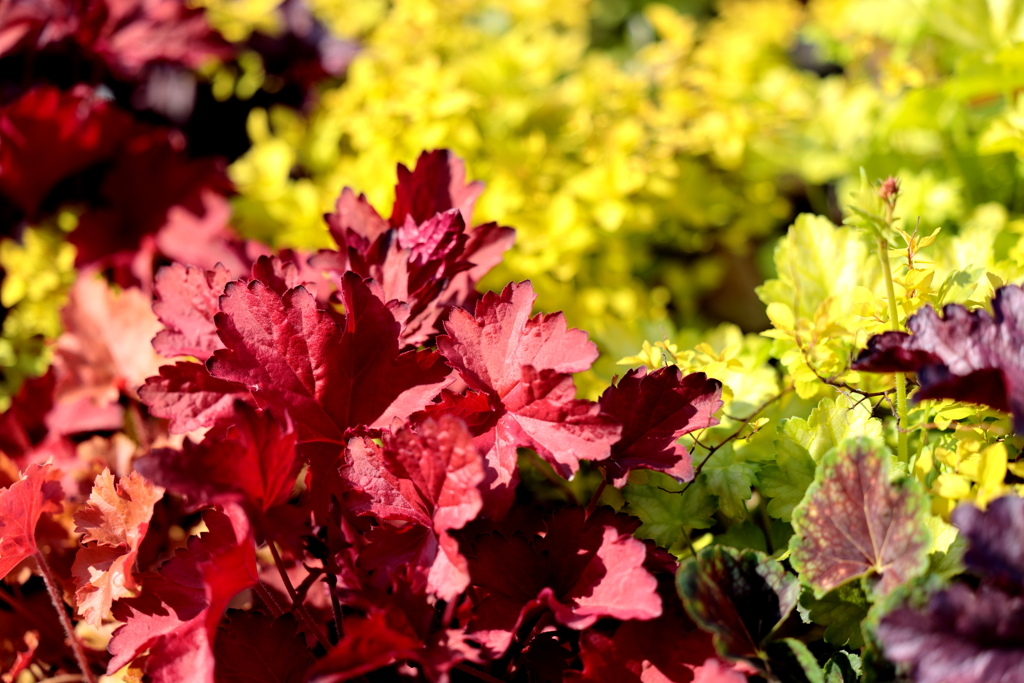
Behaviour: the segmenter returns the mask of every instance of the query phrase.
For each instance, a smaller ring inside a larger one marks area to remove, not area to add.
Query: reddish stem
[[[503,681],[477,669],[464,662],[459,662],[454,665],[454,668],[475,677],[488,683],[503,683]]]
[[[268,545],[270,549],[277,568],[288,593],[293,603],[293,608],[297,611],[300,618],[310,630],[324,649],[329,652],[331,649],[331,645],[319,627],[312,619],[301,600],[299,598],[274,543],[270,542]]]
[[[607,486],[607,482],[606,475],[602,467],[600,471],[602,475],[602,479],[586,508],[586,516],[588,519],[595,510],[599,503],[601,497]]]
[[[83,676],[88,683],[98,683],[90,667],[82,645],[75,635],[73,625],[68,615],[62,596],[55,579],[41,552],[37,551],[35,557],[42,574],[52,602],[56,610]]]
[[[284,611],[277,603],[273,596],[268,590],[261,580],[257,582],[254,588],[256,592],[264,603],[270,610],[275,619],[283,615]]]

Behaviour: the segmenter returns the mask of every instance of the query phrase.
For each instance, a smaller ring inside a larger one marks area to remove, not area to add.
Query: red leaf
[[[212,426],[218,421],[231,415],[234,410],[234,403],[239,400],[251,402],[252,398],[245,385],[212,377],[204,366],[196,363],[180,362],[173,365],[160,366],[159,376],[149,377],[139,391],[140,398],[149,408],[152,415],[170,420],[170,432],[175,433],[186,433],[200,428]]]
[[[317,310],[313,296],[299,286],[281,296],[259,281],[229,283],[221,300],[221,312],[216,317],[218,332],[227,348],[216,352],[207,364],[213,376],[247,385],[258,402],[278,414],[288,411],[295,421],[300,440],[327,440],[340,442],[347,429],[361,425],[380,428],[423,408],[452,378],[438,355],[428,352],[398,353],[398,322],[356,274],[348,273],[344,278],[342,294],[346,312],[344,330],[326,312]]]
[[[483,183],[479,181],[466,184],[464,164],[447,150],[436,150],[429,152],[422,152],[412,172],[400,163],[398,167],[398,183],[396,187],[396,195],[390,222],[393,227],[399,227],[406,222],[407,217],[411,217],[416,224],[422,223],[437,214],[453,209],[459,210],[465,223],[471,225],[473,208],[477,199],[483,190]]]
[[[114,600],[134,593],[138,586],[133,571],[140,546],[146,534],[155,504],[163,496],[164,490],[147,482],[136,471],[121,478],[115,490],[113,477],[108,469],[97,476],[88,502],[75,512],[76,532],[84,534],[72,570],[77,588],[76,597],[78,611],[88,623],[98,626],[109,611]]]
[[[0,451],[11,457],[17,457],[31,450],[45,439],[48,433],[46,418],[53,406],[55,383],[55,375],[52,365],[45,375],[25,380],[12,400],[9,409],[0,415]]]
[[[22,651],[16,650],[16,655],[12,664],[5,671],[0,678],[5,683],[13,683],[19,679],[19,674],[28,668],[35,657],[40,641],[38,631],[26,631],[23,635],[23,639],[26,649]]]
[[[567,329],[562,313],[529,316],[536,297],[529,280],[518,284],[512,282],[498,295],[489,292],[477,303],[475,316],[461,309],[453,310],[445,327],[448,334],[437,337],[438,349],[472,388],[486,392],[501,401],[523,382],[522,366],[529,365],[539,371],[548,370],[567,374],[588,370],[598,355],[597,347],[588,340],[585,332],[575,329]]]
[[[292,492],[301,464],[296,453],[296,435],[288,420],[283,426],[269,412],[256,410],[244,402],[236,402],[230,416],[209,432],[199,445],[186,439],[182,451],[170,449],[156,449],[136,462],[136,468],[148,478],[177,493],[187,496],[191,506],[236,502],[242,504],[250,511],[265,512],[275,506],[286,503]]]
[[[90,4],[89,21],[76,37],[79,42],[103,58],[114,73],[123,78],[135,78],[143,68],[155,62],[167,62],[179,64],[194,69],[215,57],[224,58],[230,56],[232,51],[227,43],[211,29],[202,10],[190,7],[176,0],[104,0]]]
[[[111,156],[132,129],[132,118],[107,101],[96,96],[90,88],[80,87],[66,94],[52,87],[44,86],[30,91],[14,102],[0,110],[0,192],[30,216],[34,216],[49,192],[60,180]]]
[[[64,493],[60,483],[61,472],[50,465],[33,465],[26,469],[21,479],[8,488],[0,491],[0,579],[4,578],[19,563],[37,552],[35,533],[36,526],[43,515],[61,512]]]
[[[159,331],[153,341],[153,346],[163,357],[192,356],[203,362],[216,351],[224,347],[217,334],[214,318],[219,309],[219,298],[232,276],[222,265],[211,271],[175,263],[170,266],[161,268],[155,277],[154,288],[157,300],[153,305],[153,311],[166,329]]]
[[[151,310],[151,299],[139,289],[131,288],[116,292],[91,269],[81,273],[71,290],[68,303],[61,313],[65,331],[57,341],[54,362],[57,374],[57,397],[62,403],[86,398],[100,409],[117,402],[122,391],[132,397],[147,377],[156,373],[162,362],[149,343],[162,326]]]
[[[602,463],[612,484],[618,487],[625,485],[630,469],[641,468],[663,471],[681,481],[689,481],[694,477],[690,453],[676,441],[687,433],[718,424],[713,415],[723,404],[721,397],[721,383],[700,372],[683,376],[676,366],[667,366],[648,375],[645,367],[631,370],[616,384],[607,389],[600,398],[601,409],[623,425],[622,437],[612,448],[612,456]]]
[[[214,683],[213,645],[220,619],[230,600],[239,592],[255,585],[257,576],[254,542],[244,517],[239,510],[229,508],[226,512],[209,511],[203,516],[209,531],[199,537],[190,537],[187,549],[181,551],[155,574],[144,575],[141,596],[120,600],[114,608],[115,619],[126,623],[115,631],[107,649],[114,656],[107,667],[110,675],[148,650],[144,668],[155,683],[173,683],[186,680],[198,683]]]
[[[0,5],[0,55],[4,55],[23,44],[29,45],[31,49],[41,49],[50,43],[59,42],[74,32],[79,24],[79,3],[69,0],[36,0],[31,2],[5,2]]]
[[[460,529],[479,514],[484,502],[478,488],[484,477],[483,462],[466,427],[458,418],[443,416],[437,422],[429,418],[414,430],[403,427],[393,435],[385,434],[383,448],[366,438],[353,439],[347,451],[342,476],[362,494],[356,500],[356,510],[372,513],[380,520],[405,520],[426,528],[428,534],[414,533],[408,528],[396,531],[386,525],[371,534],[371,544],[363,556],[372,563],[374,558],[384,558],[377,567],[393,567],[410,562],[416,573],[424,577],[428,592],[450,602],[470,584],[466,559],[459,553],[457,544],[448,534],[449,530]]]
[[[258,612],[235,610],[228,612],[228,623],[221,626],[215,645],[217,683],[303,683],[306,671],[313,662],[313,657],[304,640],[297,633],[295,619],[288,613],[274,620]]]
[[[645,544],[631,536],[634,527],[604,508],[587,518],[582,508],[568,507],[557,511],[549,521],[547,534],[527,539],[519,533],[507,538],[495,533],[477,537],[467,553],[472,584],[487,591],[487,597],[476,607],[469,635],[481,642],[490,656],[499,657],[507,648],[518,626],[531,612],[543,607],[549,608],[559,623],[581,631],[603,617],[623,619],[653,619],[662,614],[662,601],[657,591],[657,580],[643,566],[646,555]]]
[[[479,661],[477,651],[466,643],[464,631],[438,626],[436,611],[423,594],[410,591],[408,585],[396,584],[391,594],[375,594],[367,597],[366,617],[351,616],[346,618],[344,624],[344,636],[325,658],[318,660],[309,673],[309,683],[332,683],[351,679],[392,664],[407,661],[416,662],[428,681],[446,681],[448,671],[459,661]]]
[[[1024,289],[1011,285],[997,289],[992,300],[993,316],[983,309],[969,311],[961,305],[945,305],[942,318],[928,305],[907,319],[907,327],[912,333],[888,332],[872,337],[853,365],[854,370],[874,372],[916,372],[919,388],[914,395],[915,400],[949,398],[959,401],[984,404],[1013,414],[1015,427],[1018,432],[1024,432],[1024,366],[1019,351],[1024,341]]]

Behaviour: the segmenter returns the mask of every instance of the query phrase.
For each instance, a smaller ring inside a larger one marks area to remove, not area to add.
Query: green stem
[[[897,401],[896,405],[898,418],[897,443],[899,459],[904,463],[908,462],[907,400],[906,381],[905,373],[895,373]],[[888,255],[888,242],[884,239],[880,239],[878,243],[878,251],[882,265],[887,291],[891,328],[895,331],[900,331],[900,326],[892,273]],[[890,226],[892,222],[890,209],[887,216]]]

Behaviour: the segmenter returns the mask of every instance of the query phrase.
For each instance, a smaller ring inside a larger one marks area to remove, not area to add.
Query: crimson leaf
[[[48,464],[31,464],[19,480],[6,489],[0,490],[0,578],[5,577],[19,562],[37,553],[36,528],[41,516],[60,512],[64,495],[60,482],[61,473]]]

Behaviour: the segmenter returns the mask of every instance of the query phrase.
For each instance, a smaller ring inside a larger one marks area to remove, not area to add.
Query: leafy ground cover
[[[0,206],[3,332],[0,336],[0,674],[3,681],[667,681],[680,682],[1024,681],[1022,387],[1024,236],[1019,189],[1021,10],[995,3],[839,1],[660,4],[431,2],[347,3],[244,0],[0,3]]]

